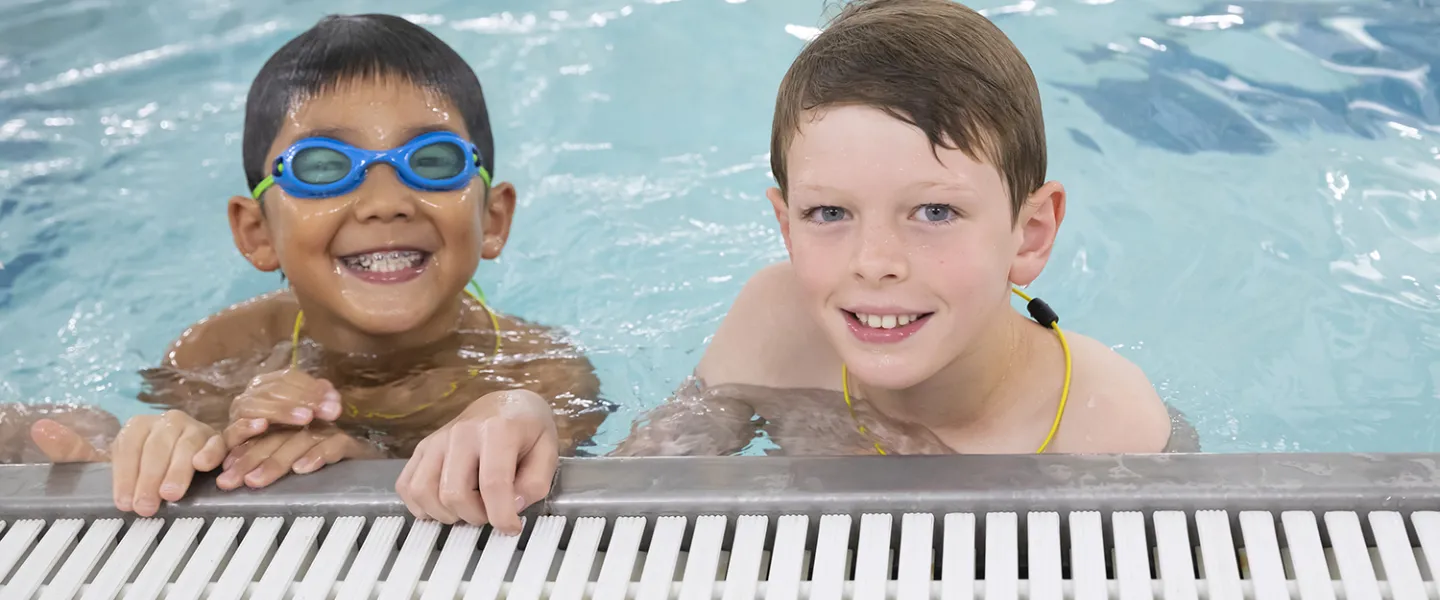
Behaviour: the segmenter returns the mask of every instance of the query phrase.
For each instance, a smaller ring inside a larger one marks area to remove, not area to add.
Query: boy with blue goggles
[[[411,188],[422,191],[451,191],[464,188],[477,173],[488,188],[491,184],[490,175],[483,165],[483,158],[476,146],[455,133],[443,130],[419,135],[404,145],[387,150],[369,150],[355,147],[340,141],[324,137],[307,138],[292,145],[274,161],[271,173],[254,188],[252,196],[258,200],[270,186],[277,185],[289,195],[299,198],[326,198],[350,193],[362,184],[369,167],[379,163],[387,163],[393,167],[401,181]]]

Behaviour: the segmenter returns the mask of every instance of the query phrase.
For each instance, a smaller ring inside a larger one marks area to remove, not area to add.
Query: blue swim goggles
[[[307,138],[294,143],[274,161],[271,173],[254,188],[253,197],[257,199],[272,185],[277,185],[291,196],[302,198],[321,198],[342,195],[353,191],[362,184],[369,167],[381,162],[390,164],[404,183],[414,189],[424,191],[451,191],[465,187],[477,173],[488,187],[491,183],[489,174],[483,165],[483,159],[475,145],[453,132],[432,132],[418,136],[400,147],[377,151],[363,149],[326,137]]]

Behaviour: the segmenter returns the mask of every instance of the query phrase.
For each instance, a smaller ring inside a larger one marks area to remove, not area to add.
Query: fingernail
[[[319,466],[320,460],[312,458],[310,459],[297,462],[293,467],[293,471],[298,474],[304,474],[315,470]]]
[[[178,494],[180,490],[178,486],[174,484],[170,484],[166,483],[160,488],[160,492],[162,496],[172,496]]]
[[[257,431],[261,430],[265,425],[265,421],[262,419],[252,419],[248,426],[249,429]]]
[[[130,511],[132,508],[131,498],[127,497],[121,497],[117,496],[115,499],[115,503],[118,509],[122,511]]]
[[[228,457],[224,459],[222,466],[223,470],[228,471],[232,465],[236,462],[237,459],[232,457]]]
[[[238,485],[238,474],[232,471],[229,471],[227,466],[227,470],[217,479],[217,483],[223,486],[232,487]]]
[[[292,415],[298,420],[307,421],[312,417],[312,413],[310,409],[306,408],[297,408],[292,411]]]
[[[244,478],[246,482],[252,485],[258,485],[262,480],[263,475],[262,468],[257,468],[248,474]]]
[[[152,514],[158,510],[158,501],[147,496],[141,498],[136,502],[135,507],[137,511],[144,512]]]
[[[524,510],[527,506],[527,505],[523,496],[518,495],[515,497],[516,511],[518,513]]]

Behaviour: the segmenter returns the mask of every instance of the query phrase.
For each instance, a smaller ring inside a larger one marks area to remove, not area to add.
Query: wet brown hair
[[[771,168],[783,196],[787,188],[786,153],[808,112],[831,106],[854,105],[872,106],[922,130],[933,146],[960,150],[972,159],[995,166],[1009,190],[1013,219],[1029,195],[1043,184],[1046,170],[1045,134],[1038,87],[1027,61],[1003,32],[980,13],[950,0],[860,0],[847,4],[823,32],[804,47],[783,78],[776,100],[771,143]]]

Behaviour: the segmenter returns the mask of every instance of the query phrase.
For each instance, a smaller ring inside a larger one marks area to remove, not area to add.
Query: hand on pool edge
[[[230,449],[222,464],[224,470],[216,481],[217,487],[229,491],[245,485],[254,488],[266,487],[290,472],[301,474],[313,472],[326,465],[347,459],[380,458],[385,455],[380,449],[367,441],[354,438],[329,422],[318,422],[302,428],[271,432],[266,435],[250,439]]]
[[[549,403],[529,390],[508,390],[488,394],[475,401],[459,416],[420,442],[397,480],[396,490],[415,518],[430,519],[449,524],[462,520],[473,525],[491,524],[499,532],[514,535],[521,532],[520,512],[527,506],[548,494],[559,459],[556,427]]]
[[[218,467],[225,456],[224,442],[213,428],[178,410],[169,410],[162,414],[139,415],[133,418],[122,428],[111,447],[112,486],[116,509],[149,518],[158,512],[161,501],[175,502],[183,498],[196,472],[208,472]]]

